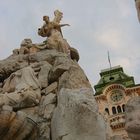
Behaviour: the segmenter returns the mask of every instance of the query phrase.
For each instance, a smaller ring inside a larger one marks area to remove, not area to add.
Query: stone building
[[[101,70],[100,77],[101,77],[98,83],[94,86],[95,90],[95,98],[97,102],[99,107],[99,111],[104,117],[107,123],[107,134],[111,137],[118,135],[122,137],[122,139],[127,139],[128,137],[126,132],[124,128],[125,126],[125,114],[124,116],[125,109],[125,105],[129,99],[136,96],[140,96],[140,84],[135,84],[134,77],[128,75],[124,73],[123,68],[120,66],[116,66],[109,69],[107,69]]]

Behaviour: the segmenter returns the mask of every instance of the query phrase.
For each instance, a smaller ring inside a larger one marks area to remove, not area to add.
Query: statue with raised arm
[[[136,7],[138,16],[139,21],[140,23],[140,0],[135,0]]]
[[[62,34],[61,27],[68,26],[70,25],[68,24],[60,24],[60,22],[62,18],[63,13],[58,10],[55,10],[54,15],[55,16],[53,20],[51,22],[48,16],[43,16],[43,19],[44,23],[42,27],[38,29],[38,34],[43,37],[48,37],[47,40],[47,47],[50,49],[55,49],[61,52],[63,52],[67,54],[71,53],[70,52],[69,49],[70,47],[66,40],[64,39]]]
[[[63,16],[62,17],[63,13],[58,10],[55,10],[54,14],[55,16],[53,20],[54,21],[50,21],[49,17],[47,16],[43,16],[43,19],[44,23],[42,27],[38,29],[38,34],[43,37],[47,37],[51,36],[53,30],[56,30],[61,33],[62,36],[61,27],[65,26],[69,26],[69,24],[60,24],[60,22]]]

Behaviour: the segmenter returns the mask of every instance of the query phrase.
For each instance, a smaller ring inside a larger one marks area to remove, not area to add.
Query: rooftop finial
[[[111,77],[111,71],[112,67],[110,57],[109,50],[108,53],[108,60],[110,67],[110,80],[114,79],[115,78]]]
[[[110,66],[110,70],[112,66],[111,67],[111,63],[109,51],[108,52],[108,61]]]

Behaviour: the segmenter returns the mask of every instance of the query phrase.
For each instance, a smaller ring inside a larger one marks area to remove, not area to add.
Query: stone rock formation
[[[79,140],[98,140],[103,139],[101,140],[106,140],[105,135],[105,123],[103,120],[102,116],[98,114],[98,112],[97,105],[93,96],[92,95],[93,92],[91,88],[83,87],[84,88],[71,89],[65,88],[61,88],[61,89],[58,96],[58,104],[55,110],[53,115],[51,127],[52,133],[52,140],[57,140],[61,139],[68,140],[74,140],[72,139]]]
[[[98,113],[98,109],[91,86],[84,72],[78,64],[79,56],[78,51],[70,46],[63,37],[61,27],[66,25],[61,25],[60,21],[62,18],[62,14],[59,10],[54,11],[55,17],[53,21],[49,21],[49,17],[45,16],[43,19],[45,22],[43,26],[38,31],[40,35],[48,38],[43,43],[33,44],[30,38],[24,39],[21,44],[19,49],[15,49],[12,55],[6,59],[0,61],[0,139],[3,140],[94,140],[106,140],[105,122],[102,116]]]
[[[115,136],[114,136],[109,140],[123,140],[121,136],[117,135]]]
[[[139,140],[140,138],[140,97],[135,97],[131,99],[131,101],[130,99],[126,105],[126,115],[125,113],[126,117],[126,123],[125,128],[127,132],[129,137],[133,140]]]

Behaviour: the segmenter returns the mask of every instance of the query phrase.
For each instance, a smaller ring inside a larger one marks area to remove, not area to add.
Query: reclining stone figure
[[[0,94],[0,106],[4,105],[8,105],[13,107],[14,108],[19,108],[30,107],[30,106],[38,104],[41,97],[40,85],[37,78],[36,79],[35,74],[32,68],[29,66],[17,71],[17,72],[11,74],[9,78],[5,81],[5,83],[3,87],[3,94]]]

